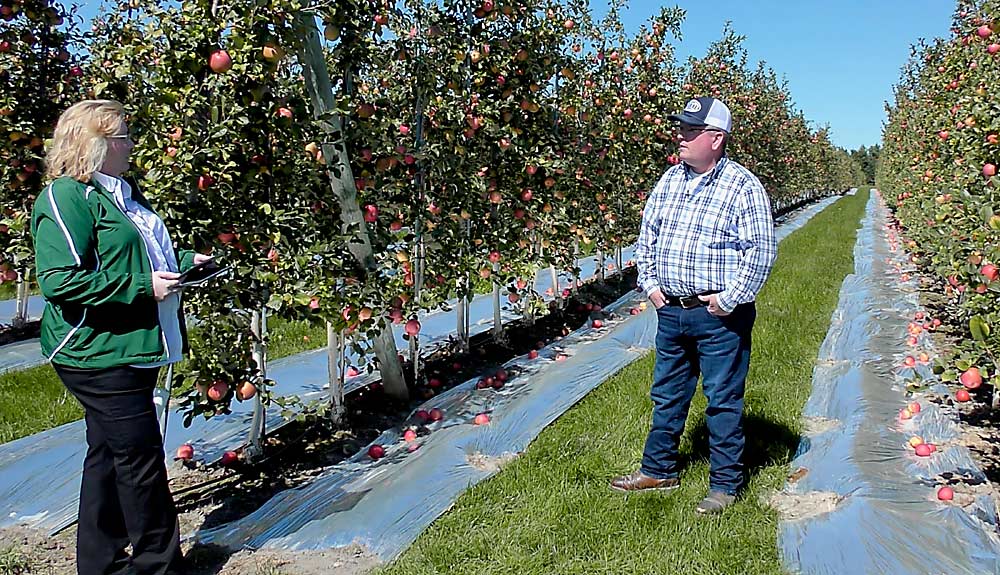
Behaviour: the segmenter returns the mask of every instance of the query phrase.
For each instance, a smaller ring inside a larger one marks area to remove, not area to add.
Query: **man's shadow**
[[[801,435],[785,425],[760,416],[756,414],[744,415],[743,426],[746,442],[743,455],[746,477],[746,485],[764,467],[789,463],[799,450]],[[690,433],[691,448],[681,452],[678,461],[680,469],[684,469],[694,462],[707,461],[710,453],[708,429],[704,415],[697,419]]]

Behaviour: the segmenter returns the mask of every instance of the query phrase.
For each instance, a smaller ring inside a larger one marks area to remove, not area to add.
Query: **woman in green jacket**
[[[60,116],[47,158],[47,174],[52,180],[35,201],[31,223],[36,255],[37,276],[46,304],[42,319],[41,346],[63,383],[85,408],[88,448],[82,477],[77,540],[77,562],[80,575],[114,573],[131,569],[138,574],[181,573],[182,563],[176,510],[168,487],[163,448],[153,398],[159,367],[181,360],[184,338],[179,295],[172,290],[179,272],[210,258],[186,250],[176,254],[164,224],[145,199],[120,177],[128,168],[132,142],[121,103],[95,99],[74,104]]]

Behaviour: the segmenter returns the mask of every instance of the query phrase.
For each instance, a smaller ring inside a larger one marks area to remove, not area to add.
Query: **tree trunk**
[[[596,255],[597,267],[597,271],[596,276],[599,282],[604,283],[605,279],[605,266],[604,262],[605,258],[603,249],[598,249]]]
[[[344,397],[344,374],[343,363],[344,341],[342,336],[335,331],[332,323],[327,322],[327,345],[328,367],[328,377],[330,393],[329,414],[332,423],[336,426],[340,425],[345,412]]]
[[[338,200],[341,217],[345,230],[352,228],[356,231],[356,241],[349,242],[348,247],[361,267],[367,271],[374,269],[375,263],[371,241],[358,203],[354,180],[344,140],[344,120],[340,114],[332,114],[324,125],[329,141],[322,144],[322,152],[327,164],[332,191]],[[319,32],[313,14],[301,11],[297,17],[302,30],[303,50],[299,58],[312,104],[314,117],[319,118],[334,109],[334,94],[323,54]],[[394,399],[407,400],[409,396],[390,323],[384,320],[379,334],[373,343],[385,392]]]

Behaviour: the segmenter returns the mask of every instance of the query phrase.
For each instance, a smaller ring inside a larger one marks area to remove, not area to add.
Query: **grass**
[[[698,517],[693,510],[707,490],[707,432],[704,420],[705,397],[696,394],[682,442],[682,488],[668,494],[625,496],[607,489],[609,478],[637,468],[650,420],[651,403],[648,397],[653,358],[651,354],[622,370],[544,431],[522,456],[494,477],[470,489],[398,559],[378,572],[382,575],[458,573],[501,574],[679,573],[690,574],[782,574],[777,547],[777,515],[763,501],[782,484],[799,441],[801,410],[810,393],[812,368],[837,302],[842,279],[853,270],[853,246],[868,194],[860,193],[836,202],[783,242],[771,278],[760,295],[751,368],[747,386],[746,423],[749,485],[736,504],[719,517]]]
[[[0,550],[0,575],[26,575],[32,572],[30,562],[14,548],[12,547]]]
[[[24,370],[0,374],[0,444],[83,418],[83,411],[78,402],[68,393],[51,366],[47,364]],[[326,330],[323,324],[305,321],[271,320],[269,324],[269,358],[275,359],[326,345]],[[183,361],[177,368],[183,369]]]

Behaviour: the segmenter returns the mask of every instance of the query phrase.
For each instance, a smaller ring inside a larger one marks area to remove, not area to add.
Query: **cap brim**
[[[669,120],[695,126],[705,126],[709,125],[702,120],[686,112],[679,114],[673,114],[668,116]]]

